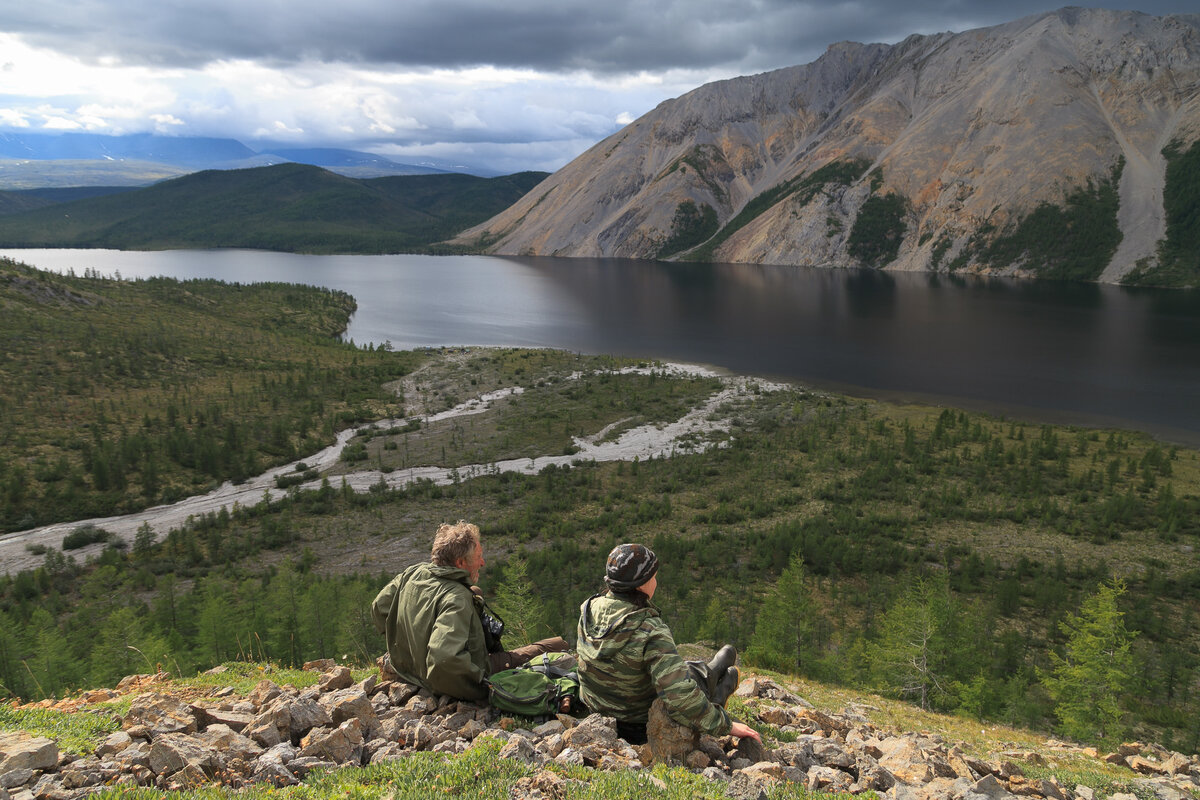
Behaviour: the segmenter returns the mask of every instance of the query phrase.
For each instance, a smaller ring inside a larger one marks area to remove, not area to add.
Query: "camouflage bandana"
[[[641,544],[620,544],[610,552],[607,560],[605,582],[613,590],[624,592],[632,591],[645,583],[656,574],[658,567],[658,560],[653,551]]]

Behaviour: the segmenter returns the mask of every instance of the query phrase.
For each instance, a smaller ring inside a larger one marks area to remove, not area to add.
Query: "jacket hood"
[[[442,566],[430,562],[418,565],[418,567],[425,567],[432,576],[440,579],[458,581],[463,583],[469,586],[469,573],[464,569],[453,566]]]
[[[606,593],[595,595],[584,602],[581,608],[580,634],[590,646],[602,655],[608,650],[618,649],[624,645],[624,637],[617,634],[637,629],[646,618],[659,616],[658,610],[652,606],[639,606]]]

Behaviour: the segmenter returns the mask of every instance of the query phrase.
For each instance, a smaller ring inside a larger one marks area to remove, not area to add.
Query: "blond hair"
[[[432,547],[432,562],[440,566],[455,566],[469,555],[480,542],[480,529],[476,525],[461,520],[455,524],[443,523],[437,530]]]

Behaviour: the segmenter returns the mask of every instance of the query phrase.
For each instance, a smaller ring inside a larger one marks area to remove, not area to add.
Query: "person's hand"
[[[731,735],[738,738],[752,738],[761,743],[761,738],[758,732],[746,724],[739,722],[733,722],[730,731]]]

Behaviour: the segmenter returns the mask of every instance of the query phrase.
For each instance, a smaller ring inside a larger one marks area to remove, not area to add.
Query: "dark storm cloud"
[[[246,59],[279,64],[307,60],[452,68],[484,64],[559,72],[579,69],[606,73],[723,67],[748,72],[810,61],[835,41],[894,42],[909,34],[964,29],[996,24],[1053,8],[1038,0],[953,2],[949,0],[826,2],[797,2],[786,0],[606,0],[343,0],[205,0],[39,0],[0,8],[0,31],[19,34],[29,42],[87,59],[110,59],[162,66],[192,66],[220,59]],[[1151,0],[1131,5],[1154,14],[1194,10],[1196,0]]]

